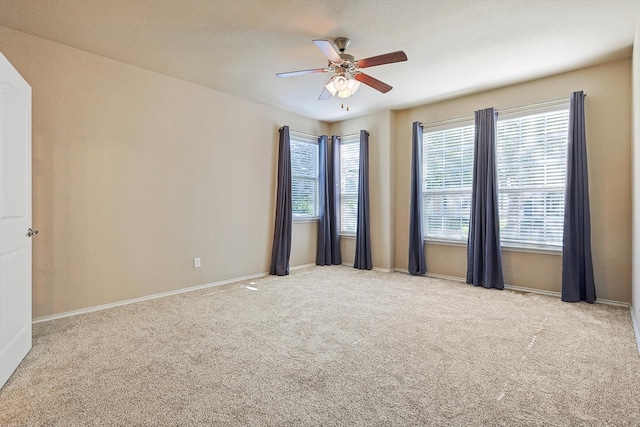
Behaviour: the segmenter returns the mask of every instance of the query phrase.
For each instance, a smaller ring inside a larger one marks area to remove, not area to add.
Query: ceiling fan
[[[335,50],[330,42],[326,40],[313,40],[313,42],[324,54],[329,59],[328,67],[280,73],[275,75],[280,78],[319,73],[330,73],[334,74],[322,91],[319,100],[324,100],[336,95],[341,98],[346,98],[354,94],[358,89],[361,82],[383,93],[389,92],[393,87],[371,76],[360,71],[360,69],[392,63],[406,61],[408,56],[402,51],[398,51],[358,60],[354,60],[354,56],[344,53],[350,43],[350,39],[343,37],[337,37],[334,42],[340,53]]]

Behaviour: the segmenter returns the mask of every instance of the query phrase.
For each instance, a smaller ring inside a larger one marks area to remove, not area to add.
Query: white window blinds
[[[568,101],[548,103],[544,108],[525,107],[498,116],[496,146],[501,244],[505,246],[549,249],[556,250],[562,247],[568,125]],[[472,188],[474,128],[472,119],[452,126],[425,128],[423,136],[423,228],[426,240],[467,242],[468,234]]]
[[[292,216],[295,218],[315,218],[318,214],[318,192],[319,170],[319,150],[316,137],[297,134],[292,133],[290,138],[292,190]]]
[[[357,212],[359,172],[359,156],[360,152],[359,135],[345,137],[341,140],[340,149],[340,234],[355,235],[357,224]]]
[[[425,129],[423,136],[423,230],[426,239],[441,240],[466,241],[468,235],[473,163],[474,125],[467,122],[455,127]]]
[[[524,115],[499,118],[497,132],[497,155],[499,208],[501,241],[503,245],[562,248],[564,212],[564,193],[565,189],[568,124],[568,105],[562,104],[549,111],[529,112]]]

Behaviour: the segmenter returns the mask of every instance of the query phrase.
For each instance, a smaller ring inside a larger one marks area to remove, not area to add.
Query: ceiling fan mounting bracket
[[[341,53],[343,53],[347,49],[351,42],[349,38],[343,37],[339,37],[334,40],[334,43]]]

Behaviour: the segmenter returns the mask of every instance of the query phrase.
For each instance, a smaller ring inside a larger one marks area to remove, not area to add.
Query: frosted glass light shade
[[[341,76],[337,76],[333,81],[333,83],[335,87],[338,91],[343,91],[347,89],[348,87],[348,81],[345,77]]]
[[[331,94],[332,96],[336,96],[336,95],[340,98],[347,98],[352,95],[356,93],[360,86],[360,82],[354,79],[347,79],[342,76],[334,76],[325,87]]]
[[[335,77],[333,77],[329,82],[329,83],[325,85],[325,88],[330,92],[332,96],[335,96],[337,92],[337,90],[334,84]]]

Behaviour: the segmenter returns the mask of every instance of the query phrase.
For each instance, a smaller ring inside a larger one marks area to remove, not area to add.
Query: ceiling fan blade
[[[321,73],[328,72],[329,70],[325,68],[316,68],[318,69],[313,69],[296,71],[280,73],[276,74],[276,76],[282,78],[286,77],[290,77],[308,74]]]
[[[318,99],[319,100],[326,100],[331,98],[332,96],[330,92],[325,88],[323,88],[323,90],[320,95]]]
[[[354,75],[355,79],[383,93],[389,92],[393,87],[369,75],[362,73],[358,73]]]
[[[376,56],[358,60],[357,63],[359,68],[364,68],[381,65],[398,62],[407,61],[407,56],[402,50],[394,52]]]
[[[343,61],[339,54],[335,50],[330,42],[326,40],[313,40],[313,42],[324,54],[332,63],[342,63]]]

